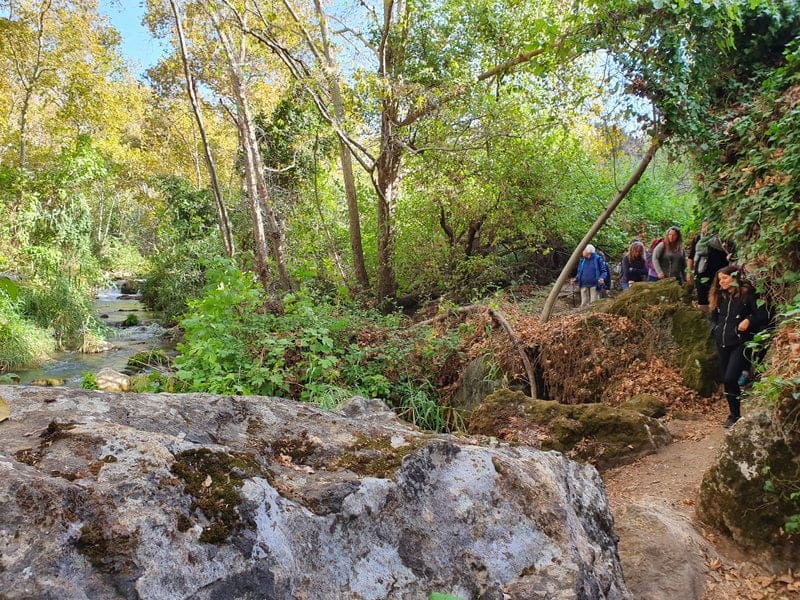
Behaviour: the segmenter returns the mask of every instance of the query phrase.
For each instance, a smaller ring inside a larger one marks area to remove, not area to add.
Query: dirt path
[[[701,600],[795,600],[800,599],[800,583],[789,573],[779,577],[771,576],[752,562],[725,538],[704,529],[696,520],[694,504],[704,473],[712,464],[724,440],[726,431],[721,425],[727,414],[721,400],[711,412],[684,419],[673,419],[666,424],[673,436],[673,443],[653,455],[644,457],[632,464],[607,471],[602,475],[607,487],[612,512],[616,513],[621,507],[638,502],[660,504],[687,517],[710,546],[711,554],[716,556],[706,561],[707,575],[705,592]]]

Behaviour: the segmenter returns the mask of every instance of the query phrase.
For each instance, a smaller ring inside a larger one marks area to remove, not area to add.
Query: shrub
[[[186,310],[190,301],[199,297],[208,282],[206,272],[208,263],[221,254],[217,238],[209,238],[180,242],[160,253],[152,259],[152,267],[141,287],[141,301],[150,310],[159,314],[159,319],[162,323],[174,324]]]
[[[315,298],[306,290],[284,297],[284,312],[278,315],[266,310],[262,302],[260,289],[249,274],[243,273],[226,260],[209,270],[210,283],[203,295],[192,303],[181,324],[185,332],[184,342],[178,345],[179,356],[175,360],[176,376],[189,390],[226,394],[280,395],[332,408],[353,395],[382,398],[421,427],[440,430],[452,425],[439,405],[435,389],[425,382],[442,367],[458,346],[461,332],[441,337],[424,328],[403,332],[397,315],[386,317],[323,298]]]
[[[122,327],[129,327],[136,326],[140,324],[140,320],[137,314],[132,313],[127,315],[125,319],[121,322]]]
[[[81,373],[81,388],[89,390],[98,390],[99,388],[96,373],[89,371],[85,371]]]
[[[99,330],[92,312],[89,291],[82,286],[78,285],[67,276],[58,276],[46,283],[40,283],[22,288],[20,309],[22,314],[42,328],[51,329],[58,348],[76,348],[82,346],[84,333],[87,329]]]
[[[3,342],[0,346],[0,372],[16,368],[36,366],[48,358],[48,353],[53,352],[55,344],[52,336],[44,329],[24,319],[17,311],[17,305],[11,302],[5,294],[0,291],[0,338]]]

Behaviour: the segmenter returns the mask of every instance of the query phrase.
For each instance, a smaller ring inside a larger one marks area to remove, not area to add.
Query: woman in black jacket
[[[745,344],[752,339],[753,333],[765,325],[768,319],[765,309],[758,306],[755,289],[742,275],[741,267],[731,265],[719,270],[714,279],[710,292],[710,305],[712,325],[712,332],[718,351],[725,394],[731,412],[723,426],[729,427],[739,420],[741,390],[738,380],[742,371],[747,368],[747,361],[745,357]]]

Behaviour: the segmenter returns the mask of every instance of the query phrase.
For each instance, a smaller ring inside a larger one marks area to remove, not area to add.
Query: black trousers
[[[731,417],[738,420],[741,416],[740,411],[740,403],[741,389],[738,383],[739,377],[742,371],[747,369],[748,362],[745,356],[745,348],[743,343],[735,346],[723,348],[718,346],[718,352],[720,363],[721,373],[726,399],[728,403]]]

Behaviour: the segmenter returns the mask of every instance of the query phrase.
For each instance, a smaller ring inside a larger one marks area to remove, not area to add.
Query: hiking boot
[[[735,417],[729,415],[723,425],[724,428],[729,428],[738,421],[740,417],[734,418]]]

